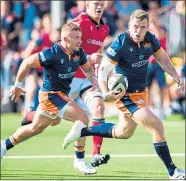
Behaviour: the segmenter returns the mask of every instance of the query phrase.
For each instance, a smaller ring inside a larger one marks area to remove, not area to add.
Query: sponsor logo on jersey
[[[74,76],[76,72],[77,71],[65,74],[58,74],[58,78],[65,79],[67,79]]]
[[[136,63],[133,63],[132,66],[132,68],[140,67],[146,65],[148,62],[148,60],[143,60]]]
[[[41,52],[39,53],[41,58],[42,62],[46,61],[46,57],[44,56],[43,52]]]
[[[90,44],[101,46],[103,45],[103,42],[95,40],[96,39],[89,39],[88,38],[87,43]]]
[[[116,54],[116,53],[110,46],[107,51],[108,54],[112,56],[115,56]]]
[[[132,52],[133,52],[133,48],[131,47],[128,49]]]

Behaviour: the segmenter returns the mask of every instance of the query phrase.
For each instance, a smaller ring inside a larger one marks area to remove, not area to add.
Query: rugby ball
[[[116,75],[112,75],[108,80],[108,89],[111,91],[118,91],[120,92],[125,91],[125,93],[128,87],[128,82],[127,77],[122,74],[114,74]]]

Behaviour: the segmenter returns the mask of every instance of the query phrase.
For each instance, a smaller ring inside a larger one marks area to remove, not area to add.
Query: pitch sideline
[[[64,158],[62,159],[69,158],[73,158],[76,156],[72,155],[34,155],[30,156],[4,156],[5,159],[55,159]],[[111,154],[110,156],[113,158],[140,158],[159,157],[155,154]],[[172,153],[171,156],[176,157],[185,157],[185,153]],[[86,155],[86,158],[90,158],[93,156],[91,155]]]

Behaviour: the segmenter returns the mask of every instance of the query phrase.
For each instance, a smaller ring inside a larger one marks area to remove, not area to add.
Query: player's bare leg
[[[96,172],[96,171],[91,165],[86,162],[84,158],[85,148],[85,143],[86,137],[84,137],[75,142],[75,150],[76,158],[74,161],[74,168],[85,174],[95,174]],[[64,114],[63,118],[70,121],[75,121],[80,120],[86,125],[88,125],[89,119],[88,121],[88,117],[84,111],[73,101],[68,105]]]
[[[92,115],[93,120],[92,121],[92,126],[98,126],[104,123],[105,123],[104,112],[105,108],[104,105],[104,101],[98,88],[95,92],[93,92],[90,87],[90,89],[89,89],[83,93],[82,97],[84,101],[88,107]],[[103,140],[103,138],[99,136],[93,136],[93,140],[92,155],[93,156],[92,159],[91,163],[93,167],[97,167],[102,164],[106,164],[110,158],[110,156],[109,154],[103,155],[101,153],[101,148]]]
[[[8,138],[3,142],[1,142],[1,158],[6,154],[7,150],[11,149],[12,148],[16,145],[36,135],[40,133],[50,125],[53,120],[52,119],[40,114],[39,112],[36,112],[34,119],[32,123],[19,128],[13,135]],[[58,119],[60,118],[55,118]]]

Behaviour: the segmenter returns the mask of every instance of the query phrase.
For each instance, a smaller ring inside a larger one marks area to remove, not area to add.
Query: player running
[[[99,65],[101,61],[103,48],[103,41],[107,36],[109,32],[108,25],[103,23],[102,17],[105,5],[105,1],[86,1],[86,13],[84,12],[82,13],[72,21],[77,23],[80,27],[82,34],[82,47],[86,53],[89,57],[90,63],[95,67]],[[92,92],[92,84],[86,77],[81,68],[78,68],[71,85],[70,97],[75,100],[76,103],[89,115],[91,114],[93,119],[92,121],[92,125],[100,125],[105,122],[104,115],[104,102],[102,94],[99,88]],[[92,165],[97,167],[101,164],[107,163],[110,157],[109,155],[101,155],[100,152],[102,144],[103,139],[102,137],[94,136],[93,139],[93,150],[92,152],[93,156],[92,161]],[[35,113],[32,109],[27,112],[25,117],[22,122],[22,126],[29,123],[32,122]],[[84,157],[84,146],[80,147],[79,145],[75,145],[76,156],[80,158]],[[78,158],[74,161],[78,164]]]
[[[11,136],[4,141],[1,141],[1,158],[5,155],[8,150],[12,148],[16,145],[42,132],[49,126],[52,124],[56,124],[60,122],[62,118],[74,122],[78,120],[83,121],[85,125],[88,125],[88,117],[84,111],[72,100],[68,96],[70,89],[70,85],[78,67],[81,66],[87,77],[91,81],[93,85],[92,90],[95,89],[97,84],[94,77],[94,71],[91,65],[87,60],[87,56],[85,52],[80,47],[82,42],[81,38],[82,34],[78,25],[74,23],[70,23],[63,25],[61,33],[61,40],[56,43],[50,48],[42,51],[26,58],[22,63],[20,67],[17,75],[15,84],[12,90],[10,91],[11,99],[18,103],[18,101],[21,93],[27,93],[21,87],[23,81],[27,74],[31,68],[38,68],[42,66],[44,68],[43,85],[40,91],[39,96],[39,105],[36,111],[33,122],[27,125],[21,127]],[[80,160],[78,165],[74,165],[76,169],[86,174],[95,174],[97,171],[82,158]],[[85,138],[78,141],[80,146],[85,146]]]
[[[100,87],[106,99],[115,101],[117,107],[122,113],[122,118],[118,124],[106,123],[99,126],[95,126],[87,128],[81,121],[76,122],[71,130],[65,138],[63,146],[65,148],[73,141],[85,136],[96,135],[104,137],[120,139],[127,139],[131,137],[135,131],[138,124],[142,126],[151,133],[154,147],[157,154],[166,166],[168,173],[170,179],[185,179],[185,171],[176,167],[172,160],[164,133],[164,128],[161,120],[151,112],[147,105],[146,79],[148,63],[148,58],[153,54],[164,70],[172,76],[174,80],[178,85],[178,86],[183,92],[184,86],[182,78],[177,73],[166,52],[161,48],[159,40],[153,34],[148,31],[149,15],[144,11],[140,10],[136,10],[130,15],[129,30],[118,37],[116,41],[114,41],[108,49],[105,57],[100,67],[98,77]],[[115,67],[116,73],[126,75],[128,79],[128,89],[125,95],[121,99],[117,99],[115,95],[111,95],[107,88],[107,79],[109,74]]]

